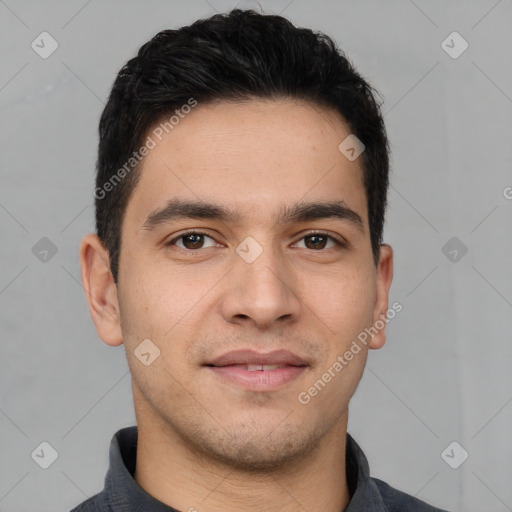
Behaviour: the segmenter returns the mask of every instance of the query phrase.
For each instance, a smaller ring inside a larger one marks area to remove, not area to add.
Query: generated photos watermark
[[[398,301],[393,303],[391,308],[385,314],[381,314],[379,319],[370,327],[365,329],[358,334],[357,339],[353,340],[349,348],[345,351],[343,355],[339,355],[336,360],[326,371],[307,391],[303,391],[299,393],[298,398],[299,403],[305,405],[309,403],[311,399],[318,395],[329,382],[346,367],[353,358],[362,350],[362,346],[366,346],[369,340],[384,328],[386,324],[394,318],[403,309],[403,305]]]
[[[151,135],[148,135],[144,144],[137,151],[133,152],[131,157],[100,187],[96,187],[93,193],[94,197],[99,200],[103,199],[106,195],[114,189],[116,185],[124,179],[143,159],[153,149],[157,146],[158,142],[162,141],[164,134],[170,133],[191,111],[195,107],[199,104],[194,98],[190,98],[184,105],[174,111],[175,115],[170,116],[167,120],[160,123],[157,127],[152,130]]]

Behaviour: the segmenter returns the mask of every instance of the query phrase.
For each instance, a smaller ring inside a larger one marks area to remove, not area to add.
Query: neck
[[[193,512],[222,512],[259,510],[284,512],[302,510],[310,512],[342,512],[350,500],[345,469],[345,459],[347,416],[345,414],[308,456],[283,467],[276,467],[274,471],[264,473],[242,472],[216,460],[211,460],[192,449],[167,425],[157,418],[145,416],[146,421],[138,421],[138,438],[136,471],[134,477],[137,483],[149,494],[163,503],[179,510]]]

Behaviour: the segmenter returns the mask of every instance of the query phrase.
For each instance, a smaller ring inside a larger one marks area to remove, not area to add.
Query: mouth
[[[268,364],[235,364],[231,365],[224,365],[220,366],[212,365],[206,365],[213,368],[223,368],[227,367],[244,369],[248,371],[271,371],[283,368],[290,365]]]
[[[309,365],[305,360],[290,352],[282,350],[264,354],[249,350],[241,350],[227,353],[215,359],[211,363],[202,365],[214,375],[225,383],[250,391],[271,391],[276,390],[296,379],[306,371]]]

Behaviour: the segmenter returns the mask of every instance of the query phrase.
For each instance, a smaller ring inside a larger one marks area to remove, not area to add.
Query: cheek
[[[129,291],[120,297],[121,321],[125,349],[134,383],[147,400],[163,410],[166,403],[178,400],[188,380],[187,369],[183,363],[187,356],[187,348],[186,341],[197,324],[190,320],[193,297],[185,297],[179,290],[175,290],[175,283],[169,283],[156,272],[145,271],[136,276],[133,272],[123,283],[125,291]],[[143,354],[149,353],[152,362],[145,366]]]
[[[188,340],[194,339],[196,333],[201,326],[202,310],[203,303],[201,299],[212,285],[208,286],[205,279],[193,282],[177,270],[173,270],[171,275],[169,269],[159,270],[148,265],[132,266],[133,270],[126,266],[126,274],[120,288],[121,292],[120,297],[121,323],[125,347],[131,354],[144,339],[150,339],[160,350],[160,363],[165,361],[165,365],[176,370],[179,361],[183,361],[187,356]]]
[[[373,310],[375,302],[375,283],[371,273],[351,272],[347,271],[319,278],[308,280],[304,283],[304,290],[307,290],[304,300],[306,305],[315,312],[315,316],[323,321],[324,325],[328,327],[327,334],[332,338],[336,338],[335,346],[338,350],[355,337],[363,330],[371,324],[373,317]]]
[[[303,390],[311,397],[318,397],[316,403],[323,408],[334,411],[338,410],[341,404],[347,404],[355,391],[364,371],[368,353],[367,345],[357,337],[372,325],[374,298],[372,276],[350,275],[338,275],[336,280],[330,280],[329,285],[317,286],[314,296],[308,295],[315,307],[308,303],[308,305],[315,313],[314,317],[319,329],[326,333],[325,345],[327,349],[314,373],[308,383],[308,388]]]
[[[172,326],[174,319],[180,315],[180,302],[175,298],[180,296],[156,273],[145,271],[133,271],[126,267],[122,282],[120,278],[120,298],[121,324],[125,336],[133,343],[138,339],[154,339],[157,343]]]

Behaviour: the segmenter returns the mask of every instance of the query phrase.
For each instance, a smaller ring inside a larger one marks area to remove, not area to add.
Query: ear
[[[391,246],[387,244],[382,244],[380,250],[380,256],[376,271],[376,299],[373,317],[373,326],[378,332],[370,339],[369,348],[374,349],[379,349],[386,343],[386,321],[388,308],[389,292],[393,276],[393,251]],[[382,326],[384,324],[382,328],[377,328]]]
[[[81,268],[81,279],[88,303],[91,316],[95,324],[100,339],[108,345],[115,346],[121,345],[123,341],[120,323],[120,318],[117,288],[110,270],[108,253],[96,234],[86,234],[81,242],[79,252]]]

